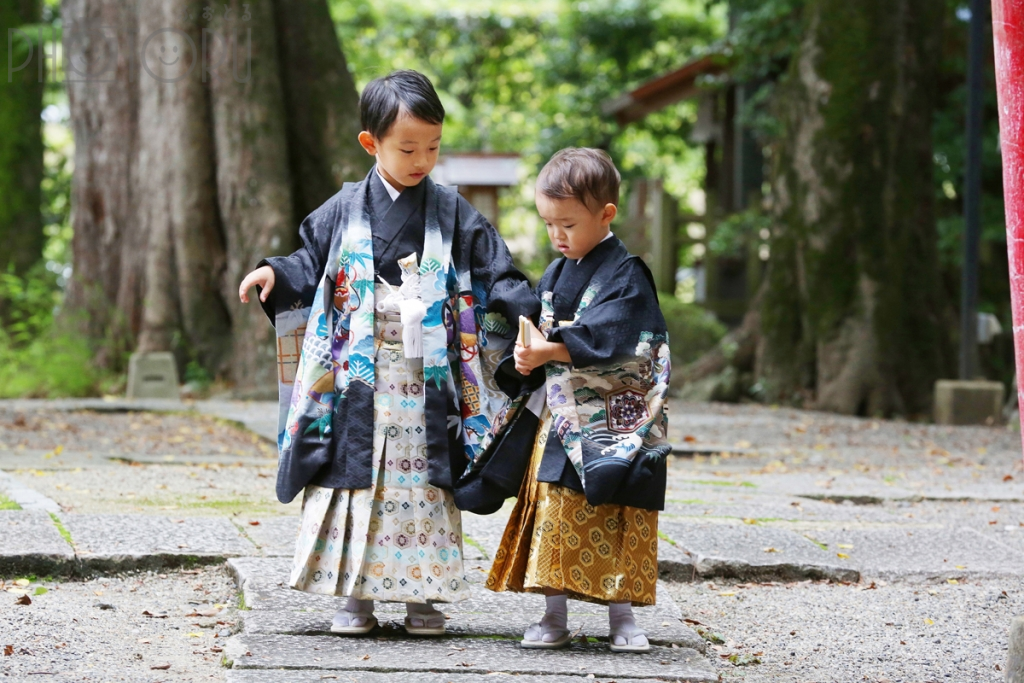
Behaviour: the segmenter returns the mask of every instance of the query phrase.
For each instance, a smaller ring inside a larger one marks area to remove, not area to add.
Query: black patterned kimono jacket
[[[428,478],[431,485],[449,489],[479,449],[504,398],[493,377],[495,367],[512,342],[519,315],[535,315],[540,306],[525,277],[514,266],[507,247],[490,223],[452,188],[437,186],[428,178],[416,186],[405,189],[393,203],[375,169],[363,181],[348,184],[301,223],[302,247],[289,256],[264,259],[275,271],[275,286],[263,306],[277,332],[280,399],[278,498],[287,504],[309,484],[332,488],[361,489],[371,486],[374,416],[373,288],[379,277],[396,286],[402,284],[397,260],[415,252],[421,261],[421,296],[428,309],[423,325]]]
[[[667,331],[649,268],[637,257],[629,254],[620,240],[613,236],[598,245],[579,262],[562,257],[550,265],[536,289],[543,303],[539,326],[550,341],[566,344],[572,363],[550,362],[526,378],[515,371],[511,355],[503,361],[496,378],[511,399],[496,420],[492,437],[456,487],[456,502],[460,508],[485,513],[496,511],[504,498],[518,493],[537,435],[541,407],[546,403],[553,417],[537,479],[583,492],[591,505],[611,503],[656,510],[663,510],[666,481],[667,431],[667,399],[670,371]]]

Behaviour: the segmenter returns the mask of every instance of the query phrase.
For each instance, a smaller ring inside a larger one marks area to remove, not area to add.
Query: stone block
[[[826,545],[830,556],[835,558],[839,552],[849,557],[842,562],[858,568],[866,578],[917,580],[942,580],[952,578],[1007,577],[1019,576],[1021,567],[1024,563],[1024,554],[969,528],[911,528],[865,529],[861,528],[809,530],[807,535]]]
[[[136,353],[130,356],[127,386],[127,396],[128,400],[141,399],[179,399],[178,374],[173,354],[166,352],[156,352],[152,353]]]
[[[48,573],[63,574],[73,566],[75,557],[72,549],[61,536],[48,513],[38,511],[13,510],[0,512],[0,575],[11,576],[22,573],[44,574]]]
[[[180,519],[140,515],[70,514],[62,518],[77,548],[79,560],[97,570],[124,570],[172,565],[193,561],[209,563],[229,557],[256,554],[258,550],[255,545],[244,537],[236,526],[224,518],[191,517]]]
[[[611,653],[605,643],[575,642],[567,649],[551,651],[523,650],[519,644],[520,638],[482,638],[452,637],[432,639],[411,639],[403,633],[370,639],[329,636],[300,636],[240,634],[228,641],[224,654],[233,664],[233,669],[275,669],[292,671],[313,666],[328,672],[349,672],[353,679],[365,672],[389,673],[408,672],[417,675],[401,677],[418,680],[419,675],[444,673],[450,676],[505,674],[564,675],[568,672],[605,680],[636,679],[683,680],[692,683],[712,683],[719,680],[717,672],[699,652],[688,648],[653,647],[650,653],[631,655]]]
[[[842,565],[839,560],[794,531],[758,525],[738,524],[703,524],[667,519],[659,520],[660,530],[675,542],[678,549],[688,552],[694,560],[695,573],[701,577],[718,577],[748,580],[782,580],[827,579],[858,582],[859,574],[855,568]]]
[[[939,424],[956,425],[980,425],[1001,423],[1005,389],[1001,382],[977,380],[938,380],[935,386],[935,422]]]
[[[1005,678],[1005,683],[1024,683],[1024,616],[1015,618],[1010,624],[1008,651]]]

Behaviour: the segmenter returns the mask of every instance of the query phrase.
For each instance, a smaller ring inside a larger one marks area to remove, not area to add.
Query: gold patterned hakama
[[[528,470],[493,564],[486,586],[489,590],[542,593],[547,588],[565,592],[570,598],[603,604],[628,601],[636,606],[655,605],[657,573],[657,511],[612,504],[590,505],[582,493],[554,484],[536,481],[551,422],[550,415],[545,407]]]

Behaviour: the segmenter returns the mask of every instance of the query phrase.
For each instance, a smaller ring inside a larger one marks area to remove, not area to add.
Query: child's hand
[[[272,267],[268,265],[260,267],[246,275],[239,287],[239,298],[242,303],[249,303],[248,290],[254,285],[259,285],[262,289],[260,296],[260,301],[265,302],[275,283],[275,274]]]
[[[550,348],[555,345],[545,341],[538,331],[537,336],[532,339],[532,343],[530,347],[524,347],[517,341],[514,351],[515,368],[521,374],[525,376],[529,375],[535,368],[543,365],[551,359]]]

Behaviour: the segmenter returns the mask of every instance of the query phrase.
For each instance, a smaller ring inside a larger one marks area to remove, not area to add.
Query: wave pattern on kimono
[[[302,517],[290,585],[305,592],[398,602],[454,602],[468,597],[469,589],[464,575],[460,516],[450,493],[427,482],[426,429],[423,406],[424,381],[423,360],[404,356],[401,325],[394,316],[377,315],[376,325],[373,480],[369,489],[333,489],[310,485],[305,489]],[[377,287],[378,300],[387,291]]]
[[[542,302],[540,329],[550,340],[566,344],[572,363],[549,362],[544,369],[545,402],[553,417],[551,433],[556,438],[549,441],[538,475],[539,481],[559,484],[584,493],[589,504],[615,503],[652,510],[663,510],[666,475],[667,437],[667,396],[670,374],[668,335],[650,272],[640,259],[629,254],[619,239],[613,237],[598,245],[579,263],[561,258],[549,267],[537,288]],[[510,402],[498,416],[493,433],[482,446],[503,442],[522,443],[503,432],[520,424],[533,429],[537,420],[515,420],[516,413],[523,410],[529,394],[522,394]],[[471,466],[471,472],[489,466],[488,460],[506,456],[488,452]],[[502,387],[512,395],[517,388],[506,384]],[[502,369],[498,377],[509,377]]]
[[[326,489],[366,489],[374,485],[375,375],[374,332],[374,252],[368,179],[348,185],[304,221],[299,233],[305,245],[290,256],[265,259],[275,270],[276,286],[264,307],[277,329],[280,395],[278,499],[288,503],[309,483]],[[540,306],[494,228],[452,189],[437,186],[428,178],[423,181],[425,224],[422,258],[419,264],[420,298],[427,310],[422,322],[425,431],[427,478],[431,485],[447,489],[476,455],[504,398],[493,379],[494,370],[512,341],[512,320],[535,313]]]

